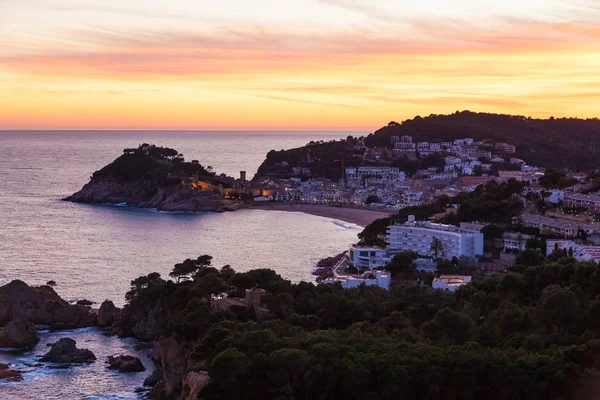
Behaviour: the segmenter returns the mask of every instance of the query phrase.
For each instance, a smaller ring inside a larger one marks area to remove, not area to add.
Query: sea
[[[294,212],[247,210],[225,213],[166,213],[123,206],[74,204],[60,200],[79,190],[89,179],[92,173],[109,163],[121,154],[123,149],[145,143],[171,147],[219,173],[236,176],[244,170],[251,179],[269,151],[299,147],[311,141],[339,139],[358,132],[192,131],[0,131],[0,285],[17,278],[35,286],[53,280],[57,283],[55,290],[66,300],[88,299],[98,305],[107,298],[119,306],[124,305],[124,296],[133,278],[157,271],[166,278],[175,263],[204,254],[212,255],[214,266],[230,265],[238,271],[269,267],[291,281],[313,281],[312,270],[319,259],[339,253],[356,241],[362,227],[337,220]],[[146,364],[151,364],[143,351],[136,351],[133,340],[103,337],[95,328],[67,332],[80,346],[101,352],[95,364],[66,370],[33,367],[39,355],[47,350],[46,344],[66,333],[40,332],[42,342],[32,351],[14,353],[0,350],[0,362],[24,371],[24,381],[0,384],[0,399],[137,399],[136,389],[150,372],[123,376],[105,369],[101,357],[125,352],[141,356]]]

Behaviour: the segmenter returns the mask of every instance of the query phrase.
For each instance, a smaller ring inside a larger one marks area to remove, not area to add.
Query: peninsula
[[[105,167],[93,173],[89,182],[78,192],[64,199],[71,202],[105,204],[125,204],[142,208],[149,208],[164,211],[210,211],[219,212],[235,210],[242,206],[245,195],[244,182],[227,176],[223,174],[219,175],[212,171],[212,167],[204,167],[197,159],[187,163],[182,154],[174,149],[147,144],[143,144],[136,148],[125,149],[122,155]]]

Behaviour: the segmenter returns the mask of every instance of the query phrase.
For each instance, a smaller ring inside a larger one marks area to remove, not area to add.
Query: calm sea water
[[[216,266],[229,264],[239,271],[257,268],[272,268],[291,280],[312,280],[311,271],[316,260],[339,252],[355,242],[359,227],[330,219],[297,213],[254,210],[244,210],[232,213],[163,213],[119,207],[72,204],[59,199],[80,189],[92,173],[118,157],[124,148],[145,142],[176,148],[189,159],[198,159],[204,165],[211,165],[218,172],[237,176],[244,169],[252,176],[269,150],[301,146],[312,140],[328,140],[347,136],[344,132],[91,132],[6,132],[0,132],[0,275],[0,285],[17,278],[31,284],[41,284],[55,279],[59,295],[68,300],[86,298],[98,303],[108,298],[121,305],[131,280],[143,274],[156,271],[166,276],[176,262],[203,254],[212,254]],[[23,383],[0,386],[0,398],[46,398],[79,399],[84,397],[78,385],[87,384],[85,391],[99,396],[119,395],[113,385],[73,378],[72,374],[57,373],[43,374],[30,373]],[[33,392],[34,388],[49,388],[61,386],[61,396],[51,398],[49,393]],[[82,339],[91,342],[104,339],[93,332],[84,332]],[[118,338],[111,346],[125,346]],[[4,363],[9,356],[19,365],[19,359],[4,354]],[[83,334],[76,332],[73,337],[77,340]],[[124,392],[133,388],[130,381]]]

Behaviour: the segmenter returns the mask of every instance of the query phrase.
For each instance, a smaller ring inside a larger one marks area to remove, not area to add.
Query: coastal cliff
[[[144,144],[135,149],[125,149],[123,154],[110,164],[95,172],[81,190],[63,200],[72,202],[102,204],[124,204],[141,208],[156,209],[162,211],[182,211],[189,212],[210,211],[219,212],[236,210],[244,205],[238,189],[233,195],[236,180],[224,175],[217,176],[210,167],[204,167],[196,160],[187,163],[182,155],[173,149]]]

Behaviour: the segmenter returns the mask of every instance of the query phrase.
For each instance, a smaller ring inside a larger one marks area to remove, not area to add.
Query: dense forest
[[[588,171],[595,170],[600,164],[600,120],[596,119],[557,118],[543,119],[535,119],[517,116],[462,111],[449,115],[433,115],[423,118],[418,116],[400,123],[392,122],[367,137],[365,141],[368,147],[391,147],[391,136],[411,135],[414,142],[425,141],[452,141],[453,139],[469,137],[478,140],[489,139],[493,142],[505,142],[516,146],[516,157],[526,160],[529,164],[545,167]]]
[[[124,183],[135,181],[150,180],[161,186],[167,186],[173,184],[178,184],[182,181],[180,177],[195,174],[200,178],[215,184],[223,184],[225,188],[230,185],[230,179],[224,178],[211,173],[212,167],[205,167],[197,160],[186,161],[183,155],[173,148],[161,147],[145,143],[136,148],[130,148],[124,149],[123,154],[106,166],[92,174],[92,179],[99,179],[112,178],[119,182]]]
[[[133,280],[124,314],[130,316],[126,323],[135,323],[135,319],[155,323],[152,340],[168,336],[190,349],[179,364],[180,372],[206,369],[211,380],[198,397],[202,399],[566,399],[594,399],[600,388],[600,364],[600,269],[598,265],[578,262],[559,253],[542,265],[516,265],[504,276],[487,278],[464,286],[453,294],[410,282],[395,282],[389,291],[372,286],[347,290],[335,285],[294,284],[266,269],[237,273],[229,266],[218,269],[211,266],[211,257],[204,256],[177,265],[171,275],[180,283],[164,280],[156,273]],[[265,289],[264,305],[270,310],[265,319],[257,320],[244,306],[218,311],[211,307],[212,297],[225,291],[234,296],[253,286]],[[152,397],[161,398],[161,384],[152,391]],[[178,387],[186,393],[190,388]]]
[[[305,167],[310,169],[310,175],[320,177],[331,179],[338,180],[342,177],[342,167],[343,161],[351,163],[355,159],[361,158],[352,152],[352,146],[356,143],[356,139],[349,137],[342,140],[311,142],[303,147],[279,151],[273,150],[267,153],[265,161],[260,165],[254,179],[267,178],[271,177],[278,178],[285,178],[299,175],[293,172],[293,167]]]

